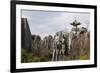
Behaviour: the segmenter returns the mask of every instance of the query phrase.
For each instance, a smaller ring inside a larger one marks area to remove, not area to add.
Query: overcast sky
[[[62,30],[66,30],[71,31],[69,30],[73,27],[69,24],[72,23],[75,19],[79,22],[81,22],[81,26],[87,27],[87,24],[89,28],[90,22],[90,14],[88,13],[83,13],[69,12],[61,12],[47,11],[42,11],[28,10],[22,10],[22,17],[27,18],[28,20],[29,26],[31,31],[31,35],[32,34],[40,35],[43,39],[44,36],[53,35],[57,32]]]

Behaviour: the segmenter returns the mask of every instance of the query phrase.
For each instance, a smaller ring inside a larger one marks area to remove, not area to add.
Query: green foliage
[[[40,61],[42,62],[46,62],[49,61],[49,57],[44,57],[46,56],[42,57],[44,56],[40,57]]]
[[[85,60],[90,59],[90,49],[89,48],[85,48],[85,53],[84,54],[80,56],[80,60]]]
[[[34,55],[26,50],[27,49],[22,49],[21,52],[21,62],[24,63],[37,62],[45,62],[50,61],[50,57],[48,56],[40,56]]]
[[[21,49],[21,62],[24,63],[37,62],[44,62],[51,61],[52,55],[50,54],[47,56],[43,56],[34,54],[31,52],[29,52],[25,49]],[[86,60],[90,58],[90,50],[88,49],[84,50],[87,52],[82,55],[80,55],[80,56],[77,60]],[[71,57],[73,56],[69,55],[64,55],[64,60],[66,61],[71,60],[75,60],[77,59],[72,59]]]
[[[33,56],[33,62],[40,62],[40,58],[36,56]]]
[[[66,61],[71,60],[71,57],[70,56],[66,56],[65,54],[64,59]]]
[[[23,49],[21,49],[21,62],[32,62],[33,61],[33,57],[32,53],[27,52],[27,50]]]
[[[81,60],[85,60],[89,59],[87,55],[83,55],[85,56],[81,56],[80,59]]]

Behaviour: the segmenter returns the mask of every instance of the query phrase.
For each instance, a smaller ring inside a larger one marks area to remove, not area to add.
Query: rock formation
[[[33,52],[32,48],[33,49],[32,45],[32,41],[31,34],[29,26],[27,19],[28,18],[21,18],[21,48],[26,49],[31,52],[32,50]]]
[[[82,27],[83,28],[79,28],[81,29],[79,30],[77,35],[72,32],[71,33],[71,42],[70,46],[71,44],[71,50],[70,48],[71,54],[72,59],[80,59],[81,56],[87,54],[89,54],[90,44],[90,32],[87,31],[86,28]]]
[[[65,51],[68,55],[68,33],[63,31],[60,31],[59,33],[58,31],[54,37],[54,42],[53,40],[54,45],[52,57],[52,61],[59,61],[64,60]]]

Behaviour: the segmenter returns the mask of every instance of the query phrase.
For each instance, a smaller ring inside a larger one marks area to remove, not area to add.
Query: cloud
[[[90,14],[88,13],[81,13],[67,12],[58,12],[44,11],[36,11],[22,10],[22,17],[26,17],[28,20],[29,26],[31,30],[31,33],[34,34],[40,35],[43,39],[43,37],[49,35],[53,35],[58,31],[64,30],[65,29],[69,29],[69,30],[73,27],[69,24],[72,22],[76,19],[77,19],[77,21],[81,22],[82,27],[83,26],[86,26],[87,23],[89,26],[90,22]]]

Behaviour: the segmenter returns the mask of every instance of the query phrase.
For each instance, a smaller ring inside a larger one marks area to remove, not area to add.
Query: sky
[[[54,36],[56,32],[64,30],[69,31],[71,30],[72,26],[69,24],[71,23],[76,19],[77,21],[81,23],[81,26],[88,27],[89,30],[90,20],[90,13],[85,13],[79,12],[81,13],[77,12],[66,12],[68,11],[64,12],[58,11],[57,12],[53,11],[43,11],[29,10],[22,10],[21,13],[22,11],[21,15],[22,13],[21,17],[26,18],[27,18],[31,32],[31,34],[40,35],[42,39],[46,36],[50,35]]]

